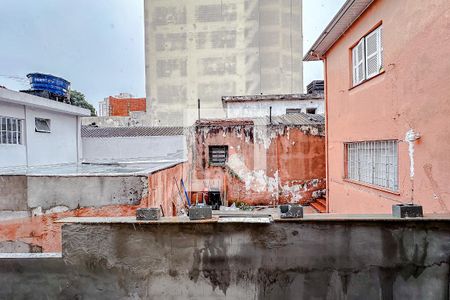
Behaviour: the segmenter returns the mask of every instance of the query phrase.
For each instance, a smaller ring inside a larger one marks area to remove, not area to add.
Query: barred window
[[[14,144],[18,145],[22,144],[22,120],[16,118],[6,117],[1,117],[0,115],[0,144]]]
[[[346,178],[352,180],[374,185],[394,191],[398,191],[398,141],[394,140],[388,140],[384,141],[372,141],[348,143],[345,144],[346,162]]]
[[[222,166],[226,163],[228,155],[228,146],[209,146],[209,164],[211,165],[218,166]]]

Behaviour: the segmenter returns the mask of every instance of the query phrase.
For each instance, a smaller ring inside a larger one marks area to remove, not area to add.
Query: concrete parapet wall
[[[362,299],[448,299],[450,239],[450,223],[446,221],[393,221],[309,221],[298,222],[276,222],[268,225],[256,224],[191,223],[185,224],[68,224],[63,226],[63,259],[32,259],[0,260],[0,287],[0,298],[23,298],[29,297],[105,299],[219,299]]]

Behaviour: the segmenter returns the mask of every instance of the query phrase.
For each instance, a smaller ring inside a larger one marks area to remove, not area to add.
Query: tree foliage
[[[97,116],[95,108],[85,99],[85,95],[84,94],[80,92],[75,90],[71,90],[70,93],[70,98],[72,105],[73,105],[87,109],[89,109],[91,112],[91,116]]]

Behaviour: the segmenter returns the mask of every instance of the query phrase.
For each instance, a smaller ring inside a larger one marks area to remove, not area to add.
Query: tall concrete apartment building
[[[145,0],[145,21],[147,109],[154,125],[177,125],[193,123],[197,116],[197,99],[201,99],[201,117],[216,117],[225,116],[221,100],[222,96],[297,93],[303,92],[302,63],[302,0]]]

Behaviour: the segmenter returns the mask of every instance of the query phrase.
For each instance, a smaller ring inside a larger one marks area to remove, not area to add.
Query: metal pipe
[[[271,125],[272,123],[272,106],[270,106],[269,111],[269,121]]]
[[[198,120],[200,120],[200,99],[198,99]]]

